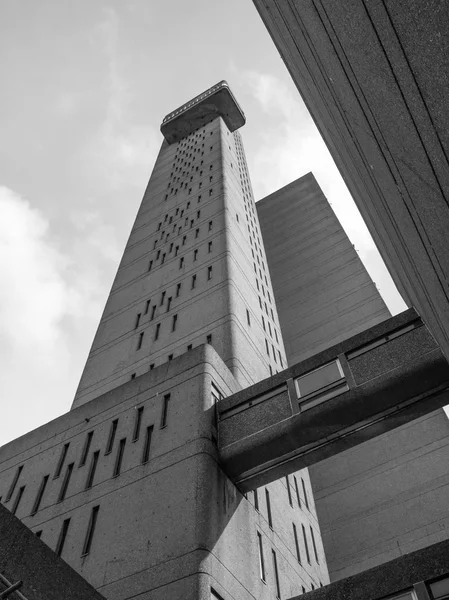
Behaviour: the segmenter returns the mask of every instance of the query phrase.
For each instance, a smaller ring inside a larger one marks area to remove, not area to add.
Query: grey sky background
[[[161,2],[142,0],[76,0],[2,0],[0,7],[0,75],[3,83],[0,101],[0,349],[1,445],[68,411],[124,247],[162,140],[159,127],[164,115],[223,78],[228,81],[248,120],[242,132],[256,201],[312,170],[393,314],[406,308],[395,288],[335,166],[254,7],[251,0],[165,0]]]

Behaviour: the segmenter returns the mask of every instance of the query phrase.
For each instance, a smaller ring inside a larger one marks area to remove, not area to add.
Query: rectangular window
[[[105,455],[109,454],[112,451],[118,425],[118,419],[116,419],[112,421],[110,430],[107,444],[106,448]]]
[[[310,531],[312,542],[312,544],[316,561],[319,565],[319,560],[317,550],[314,534],[312,527],[310,525]]]
[[[157,261],[160,257],[160,255],[161,251],[159,249],[157,253],[156,259]]]
[[[67,467],[66,472],[62,483],[57,502],[62,502],[65,498],[74,466],[74,462],[67,465]]]
[[[26,486],[21,486],[23,487],[20,487],[15,499],[14,503],[11,510],[12,514],[15,515],[21,500]]]
[[[147,314],[148,313],[151,301],[147,299],[145,307],[145,313],[143,314]]]
[[[265,582],[265,569],[263,551],[263,547],[262,536],[260,532],[257,532],[258,543],[259,557],[259,562],[260,574],[261,580]]]
[[[195,239],[197,239],[199,237],[200,229],[198,229],[200,228],[196,229],[195,234]]]
[[[94,432],[92,431],[91,431],[87,434],[80,460],[79,467],[83,467],[86,462],[87,458],[90,448]]]
[[[7,494],[5,498],[5,503],[9,501],[13,494],[19,478],[21,473],[23,469],[23,465],[22,465],[18,467],[16,471],[10,487]]]
[[[150,371],[154,369],[155,365],[153,362],[151,365],[150,363],[149,369]]]
[[[141,315],[141,313],[138,313],[136,317],[135,325],[135,329],[137,329],[140,323]]]
[[[211,280],[212,278],[212,266],[210,266],[208,267],[207,276],[208,280]]]
[[[155,316],[156,310],[156,305],[153,305],[151,315],[150,320],[153,320]]]
[[[209,231],[212,231],[212,227],[213,223],[214,222],[210,221],[208,227]]]
[[[294,507],[293,506],[291,491],[288,474],[285,478],[287,489],[289,502],[290,506]]]
[[[172,299],[172,297],[169,297],[167,303],[167,311],[165,312],[169,312],[171,307]]]
[[[267,508],[268,522],[270,528],[273,529],[272,517],[271,508],[270,495],[269,491],[266,487],[265,489],[266,503]]]
[[[187,351],[191,351],[193,347],[192,344],[189,344],[187,347]]]
[[[93,507],[91,513],[87,530],[82,552],[82,557],[90,553],[92,543],[93,539],[99,511],[99,505]]]
[[[152,268],[153,264],[153,260],[150,260],[148,266],[148,272],[150,272]]]
[[[176,289],[176,297],[179,297],[181,288],[181,283],[178,283]]]
[[[161,295],[160,305],[161,307],[164,303],[166,293],[164,290]]]
[[[89,489],[92,487],[99,457],[100,451],[98,450],[93,453],[89,469],[88,477],[87,477],[85,489]]]
[[[258,491],[256,488],[253,492],[254,496],[254,506],[257,511],[259,511],[259,504]]]
[[[166,254],[165,252],[162,256],[161,264],[164,264],[166,255]]]
[[[171,354],[168,356],[168,361],[172,361],[174,356],[175,355]]]
[[[201,211],[199,209],[197,212],[197,218],[200,218]]]
[[[208,252],[211,253],[212,251],[212,241],[208,242]]]
[[[180,259],[179,266],[180,270],[183,266],[184,262],[184,257],[181,257]]]
[[[60,456],[59,460],[53,479],[55,479],[59,477],[61,473],[67,454],[69,446],[69,443],[66,443],[63,448]]]
[[[113,477],[118,477],[116,476],[120,475],[123,457],[126,443],[126,438],[124,438],[120,440],[117,452],[115,464],[114,466]]]
[[[307,509],[309,509],[309,506],[307,493],[305,483],[302,477],[301,479],[304,496],[304,498],[305,504]]]
[[[308,545],[306,534],[306,531],[304,526],[302,523],[301,528],[302,526],[302,531],[304,543],[306,554],[307,562],[311,565],[310,556]]]
[[[250,327],[251,323],[250,314],[248,310],[249,309],[246,309],[247,323]]]
[[[144,410],[144,409],[143,405],[137,409],[136,413],[135,418],[134,428],[132,442],[137,441],[139,438],[141,426],[142,418]]]
[[[209,190],[209,197],[211,197],[213,192],[213,190],[211,187]]]
[[[57,556],[61,556],[65,542],[70,523],[70,518],[68,518],[63,521],[58,540],[55,550],[55,552]]]
[[[160,331],[160,324],[159,322],[156,326],[155,333],[154,341],[158,340]]]
[[[175,314],[172,319],[172,331],[173,333],[176,329],[176,327],[178,316],[179,315]]]
[[[272,555],[273,571],[275,576],[276,592],[276,597],[280,599],[281,597],[280,586],[278,569],[277,562],[277,557],[275,552],[272,548]]]
[[[168,409],[168,405],[170,400],[170,394],[165,394],[163,398],[163,404],[162,408],[161,421],[160,428],[163,428],[167,426]]]
[[[297,481],[296,476],[293,476],[295,488],[297,500],[299,508],[301,508],[301,502],[299,490]]]
[[[301,559],[299,543],[296,526],[293,522],[292,527],[293,525],[293,530],[295,546],[297,558],[298,561],[301,565]]]
[[[208,336],[207,334],[206,342],[209,344],[213,343],[212,342],[212,336],[210,333]]]
[[[183,236],[182,243],[182,245],[185,245],[186,241],[186,236]]]
[[[142,464],[143,464],[149,461],[151,445],[153,430],[153,426],[151,425],[146,428],[145,438],[144,443],[142,457]]]
[[[175,251],[175,258],[178,254],[179,250],[179,246],[176,246]]]
[[[266,351],[268,356],[270,356],[268,343],[266,339],[265,338]]]
[[[192,276],[191,287],[191,289],[194,289],[196,285],[196,274]]]
[[[44,493],[49,477],[49,475],[45,475],[47,476],[44,476],[41,483],[30,515],[34,515],[38,512]]]
[[[198,254],[198,250],[196,248],[194,251],[193,261],[196,261],[197,259]]]
[[[137,351],[141,349],[143,341],[144,334],[143,330],[142,333],[141,331],[138,337],[137,347],[136,351],[137,349]]]

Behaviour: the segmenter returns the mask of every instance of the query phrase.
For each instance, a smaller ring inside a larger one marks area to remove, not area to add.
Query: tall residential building
[[[448,33],[449,5],[445,0],[383,0],[379,2],[315,0],[254,0],[255,5],[327,145],[402,296],[408,305],[416,308],[449,358],[449,246],[447,240],[449,225],[449,141],[447,119],[449,37]]]
[[[448,538],[449,516],[447,506],[449,487],[449,422],[443,410],[439,409],[427,415],[309,467],[309,472],[331,581],[339,580]],[[313,175],[310,173],[256,203],[289,365],[295,364],[391,316]]]
[[[328,574],[307,469],[243,496],[219,468],[215,402],[286,367],[285,353],[240,134],[245,119],[226,82],[221,82],[168,115],[161,125],[164,140],[115,279],[70,413],[4,446],[0,452],[0,494],[5,505],[107,598],[142,598],[180,600],[220,598],[263,599],[288,598],[328,583]]]

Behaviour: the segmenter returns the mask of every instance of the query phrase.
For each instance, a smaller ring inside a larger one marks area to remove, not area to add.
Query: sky
[[[1,401],[0,446],[69,410],[122,253],[162,140],[159,128],[164,115],[221,80],[226,78],[248,121],[241,131],[256,201],[312,170],[393,315],[406,309],[347,190],[251,0],[166,0],[159,2],[144,0],[18,0],[2,0],[0,7],[0,77],[3,84],[0,99],[0,243],[0,395]]]

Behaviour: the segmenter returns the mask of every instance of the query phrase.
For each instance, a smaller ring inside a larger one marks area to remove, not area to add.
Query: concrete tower
[[[221,471],[217,457],[216,401],[285,368],[285,354],[239,129],[246,119],[225,82],[221,82],[167,116],[160,127],[165,137],[108,299],[71,411],[67,414],[3,447],[0,453],[0,491],[4,504],[107,598],[167,600],[287,598],[329,582],[307,469],[243,496]]]

